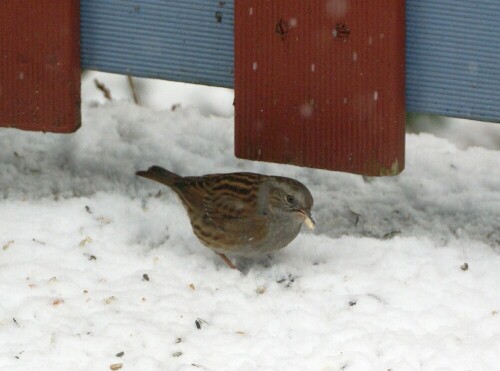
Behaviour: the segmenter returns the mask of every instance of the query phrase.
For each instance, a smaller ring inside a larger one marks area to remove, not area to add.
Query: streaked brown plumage
[[[154,166],[145,171],[138,171],[137,175],[157,181],[168,186],[177,193],[188,213],[194,233],[202,243],[221,256],[231,268],[236,268],[225,255],[250,257],[271,252],[286,246],[297,236],[304,221],[309,227],[314,228],[314,221],[311,215],[313,199],[309,191],[302,183],[289,178],[248,173],[215,174],[193,177],[182,177],[158,166]]]

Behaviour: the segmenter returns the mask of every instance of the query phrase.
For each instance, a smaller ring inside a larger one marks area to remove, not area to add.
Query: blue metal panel
[[[234,37],[233,33],[234,15],[233,0],[81,0],[81,35],[82,67],[110,72],[227,87],[233,87]],[[407,111],[422,112],[500,122],[500,0],[406,0],[407,12],[407,93]]]
[[[406,90],[407,110],[413,112],[425,112],[449,116],[471,118],[489,121],[500,121],[500,0],[407,0],[407,43],[406,60],[407,66],[406,79],[407,85]]]
[[[140,76],[211,85],[231,87],[233,83],[233,13],[233,1],[199,0],[81,0],[81,60],[82,68]]]

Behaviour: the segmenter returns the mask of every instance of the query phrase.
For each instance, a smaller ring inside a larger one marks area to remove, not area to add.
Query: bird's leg
[[[216,254],[219,255],[226,264],[232,269],[238,269],[224,254],[218,253]]]

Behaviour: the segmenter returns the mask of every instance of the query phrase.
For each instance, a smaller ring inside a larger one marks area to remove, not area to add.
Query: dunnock
[[[253,257],[280,249],[289,244],[298,234],[304,222],[312,230],[316,224],[311,214],[313,203],[312,195],[304,185],[296,180],[284,177],[262,175],[253,173],[242,173],[213,174],[204,176],[182,177],[158,166],[154,166],[145,171],[138,171],[137,175],[165,184],[177,193],[187,210],[194,233],[202,243],[219,255],[227,265],[234,269],[235,265],[225,256],[227,254],[239,257]]]

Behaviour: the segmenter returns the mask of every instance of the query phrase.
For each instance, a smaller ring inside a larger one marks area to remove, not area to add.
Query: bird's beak
[[[312,215],[310,211],[311,210],[304,210],[300,209],[299,212],[304,218],[304,222],[307,227],[311,230],[313,230],[314,229],[316,224],[315,220]]]

